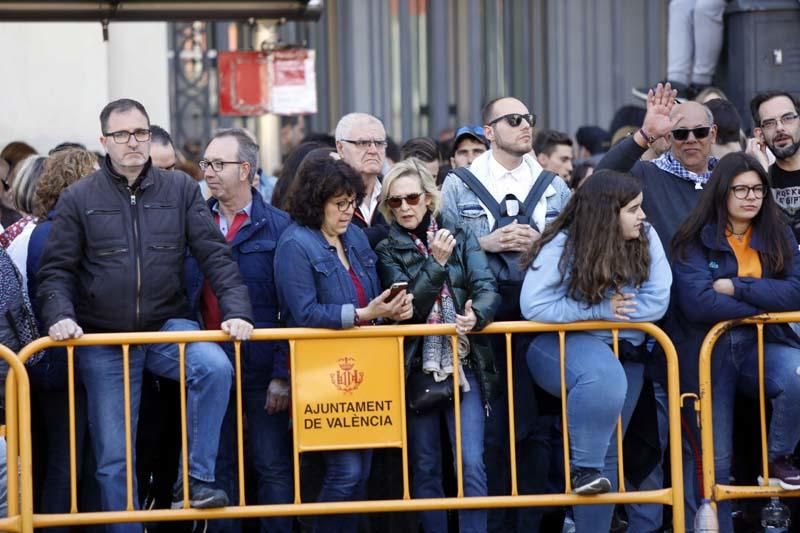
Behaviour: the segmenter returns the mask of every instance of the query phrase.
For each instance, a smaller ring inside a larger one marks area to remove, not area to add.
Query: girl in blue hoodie
[[[521,308],[525,319],[542,322],[559,323],[593,320],[648,322],[660,319],[667,309],[672,275],[656,231],[644,221],[641,185],[634,177],[604,169],[595,173],[573,195],[566,207],[544,233],[523,262],[528,268],[521,294]],[[611,331],[591,331],[567,334],[565,371],[572,491],[577,494],[596,494],[610,491],[616,484],[616,442],[614,429],[620,414],[626,427],[635,406],[643,381],[645,349],[643,332],[624,330],[619,333],[621,361],[613,354]],[[539,334],[531,343],[527,355],[528,369],[537,384],[552,395],[561,397],[560,354],[558,333]],[[578,506],[573,510],[577,531],[608,531],[614,506],[599,506]]]

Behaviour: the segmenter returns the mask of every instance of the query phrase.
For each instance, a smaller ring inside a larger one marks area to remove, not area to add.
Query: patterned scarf
[[[424,337],[422,360],[422,371],[433,375],[436,382],[443,381],[454,373],[451,337],[444,335],[430,335]],[[452,296],[448,288],[444,283],[427,319],[427,324],[448,324],[455,323],[456,311]],[[470,388],[463,371],[463,360],[469,354],[470,346],[467,336],[459,334],[457,339],[459,363],[459,383],[463,392],[468,392]],[[419,251],[426,259],[430,254],[430,244],[426,245],[414,233],[408,233]],[[435,219],[432,215],[428,231],[428,242],[439,229]]]
[[[710,156],[708,164],[708,170],[700,174],[697,174],[686,169],[681,162],[674,158],[671,151],[667,151],[660,157],[652,161],[657,167],[681,179],[688,181],[695,182],[695,189],[702,189],[708,180],[714,167],[715,167],[718,161],[716,157]]]
[[[30,223],[36,221],[36,218],[30,215],[26,215],[0,233],[0,247],[7,249],[15,238],[21,234],[25,227]]]
[[[17,333],[18,346],[7,346],[13,351],[17,351],[39,337],[36,321],[32,306],[26,291],[23,287],[23,278],[4,249],[0,249],[0,312],[10,320],[14,320],[14,324],[9,324]],[[27,360],[26,365],[33,365],[42,358],[45,352],[39,352]],[[22,304],[19,316],[6,307],[12,305],[21,300]]]

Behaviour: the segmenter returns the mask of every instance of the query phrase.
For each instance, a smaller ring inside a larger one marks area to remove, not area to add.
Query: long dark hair
[[[703,227],[710,224],[717,224],[716,244],[720,244],[726,240],[725,230],[730,227],[727,202],[731,184],[736,177],[743,173],[750,171],[756,172],[766,190],[761,207],[752,222],[752,226],[765,246],[765,251],[759,253],[762,262],[771,272],[779,273],[784,271],[785,266],[790,265],[792,260],[792,251],[786,235],[786,222],[772,195],[768,176],[762,165],[753,157],[742,152],[734,152],[722,157],[714,169],[698,203],[675,233],[671,243],[671,257],[681,261],[689,244],[698,241]]]
[[[649,242],[644,226],[638,238],[627,240],[622,235],[619,221],[621,209],[643,192],[639,182],[630,175],[610,170],[601,170],[594,173],[575,191],[562,212],[544,232],[541,238],[522,259],[522,266],[526,268],[531,265],[543,247],[561,232],[566,232],[566,243],[559,262],[562,283],[567,279],[567,293],[570,298],[592,304],[602,302],[609,290],[616,290],[626,285],[638,286],[648,278],[650,265]]]

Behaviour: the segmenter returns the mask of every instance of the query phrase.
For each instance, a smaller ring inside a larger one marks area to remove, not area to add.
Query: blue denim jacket
[[[231,243],[231,250],[244,282],[248,289],[256,328],[272,328],[281,327],[273,270],[274,258],[278,239],[292,221],[287,214],[267,204],[256,190],[252,188],[252,204],[249,223],[240,229]],[[272,378],[288,379],[288,344],[284,342],[246,342],[242,344],[243,383],[245,387],[266,387]],[[190,254],[185,261],[185,284],[189,303],[194,317],[200,317],[200,299],[205,278],[196,260]],[[230,354],[234,348],[227,342],[223,347]],[[218,201],[212,198],[208,203],[210,209]]]
[[[275,261],[275,275],[278,280],[277,289],[282,319],[291,327],[314,327],[340,329],[354,327],[355,309],[359,306],[355,290],[349,273],[339,259],[335,248],[328,243],[319,229],[315,229],[294,223],[286,230],[278,243]],[[376,268],[377,258],[362,230],[350,223],[346,232],[340,237],[352,268],[362,285],[368,302],[381,293]]]
[[[490,225],[485,209],[478,197],[456,174],[450,173],[446,177],[441,190],[441,211],[449,218],[467,226],[478,239],[491,233],[493,229]],[[544,196],[546,200],[545,225],[550,224],[564,208],[571,195],[570,189],[560,177],[556,177],[546,191]],[[491,151],[487,151],[473,161],[469,169],[479,179],[484,177],[488,174],[489,160],[491,156]],[[533,159],[526,155],[525,161],[537,178],[542,169]]]

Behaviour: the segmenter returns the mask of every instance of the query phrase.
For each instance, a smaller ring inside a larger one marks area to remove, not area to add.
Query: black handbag
[[[437,382],[434,378],[433,374],[423,372],[421,368],[413,369],[406,381],[406,397],[409,409],[419,414],[430,412],[452,404],[454,395],[453,380],[453,376],[448,376],[445,380]]]

